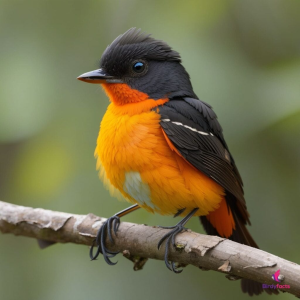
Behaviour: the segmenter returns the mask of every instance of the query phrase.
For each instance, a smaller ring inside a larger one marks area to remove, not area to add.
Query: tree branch
[[[270,285],[277,284],[271,277],[279,268],[282,280],[280,284],[291,286],[284,290],[300,298],[300,266],[296,264],[261,250],[257,249],[214,236],[210,236],[188,231],[176,236],[176,249],[170,249],[170,260],[178,262],[181,267],[190,264],[205,270],[213,270],[227,274],[228,279],[235,280],[241,277],[255,280]],[[9,233],[55,242],[65,243],[69,242],[78,244],[91,245],[99,228],[106,219],[98,217],[92,214],[84,215],[77,215],[41,209],[35,209],[11,204],[0,201],[0,229],[2,233]],[[157,243],[168,230],[157,227],[122,222],[119,228],[118,235],[113,246],[107,239],[107,243],[111,250],[122,251],[124,256],[132,260],[135,264],[135,269],[141,269],[148,258],[164,260],[164,249],[157,250]]]

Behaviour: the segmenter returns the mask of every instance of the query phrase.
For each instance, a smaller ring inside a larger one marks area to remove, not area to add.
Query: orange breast
[[[100,176],[114,195],[120,193],[130,202],[137,203],[146,210],[163,214],[175,214],[179,209],[187,208],[184,215],[194,208],[198,207],[197,215],[205,215],[219,207],[224,194],[223,188],[189,164],[174,151],[170,147],[160,126],[160,115],[155,111],[150,111],[153,107],[165,103],[167,99],[156,100],[150,99],[143,99],[143,101],[135,101],[121,105],[112,99],[114,95],[110,95],[111,102],[102,120],[95,153],[97,160],[97,167],[100,171]]]

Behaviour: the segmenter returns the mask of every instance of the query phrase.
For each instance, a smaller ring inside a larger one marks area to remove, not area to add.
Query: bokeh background
[[[252,221],[251,232],[262,249],[295,262],[300,263],[299,212],[300,180],[300,0],[185,0],[164,0],[34,1],[0,0],[0,200],[22,205],[81,214],[92,213],[107,217],[128,206],[126,202],[119,202],[111,197],[98,179],[93,155],[100,122],[109,102],[100,86],[85,84],[76,80],[77,75],[97,68],[102,52],[114,38],[131,27],[138,27],[159,39],[165,40],[182,55],[183,63],[190,75],[196,94],[214,107],[225,132],[225,136],[244,180],[246,198]],[[131,262],[119,256],[117,265],[111,268],[101,259],[90,263],[87,247],[70,244],[53,246],[41,251],[33,239],[0,234],[0,299],[44,300],[57,299],[229,299],[249,299],[240,292],[239,282],[229,282],[224,275],[213,271],[205,272],[188,266],[181,275],[172,274],[161,261],[149,261],[143,271],[133,272]],[[174,219],[139,211],[124,218],[129,221],[154,225],[174,225]],[[196,218],[189,223],[189,228],[204,233]],[[292,299],[292,295],[282,294],[275,299]],[[266,294],[259,299],[270,299]]]

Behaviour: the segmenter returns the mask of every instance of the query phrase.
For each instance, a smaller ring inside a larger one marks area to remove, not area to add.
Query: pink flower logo
[[[280,274],[280,270],[276,271],[272,276],[273,280],[278,281],[276,282],[280,282],[280,280],[278,278]]]

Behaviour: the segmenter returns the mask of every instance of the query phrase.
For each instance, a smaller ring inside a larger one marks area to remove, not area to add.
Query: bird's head
[[[77,77],[81,81],[103,85],[111,100],[117,104],[125,104],[140,101],[143,99],[157,99],[185,97],[196,97],[193,91],[188,74],[181,64],[181,59],[179,53],[171,49],[171,47],[161,40],[157,40],[135,28],[131,28],[123,34],[119,36],[107,47],[102,56],[100,63],[100,69],[85,73]]]

